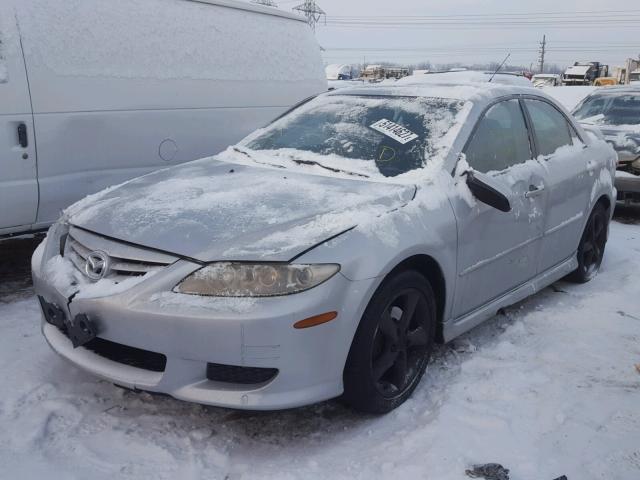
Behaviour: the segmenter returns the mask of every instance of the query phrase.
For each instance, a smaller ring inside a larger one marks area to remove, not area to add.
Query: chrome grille
[[[110,260],[110,268],[105,278],[112,279],[116,281],[136,276],[141,276],[151,272],[157,271],[175,262],[178,258],[170,255],[108,239],[104,237],[73,227],[70,230],[65,246],[64,256],[69,259],[82,274],[86,276],[85,269],[86,261],[88,254],[94,251],[100,251],[106,253]]]

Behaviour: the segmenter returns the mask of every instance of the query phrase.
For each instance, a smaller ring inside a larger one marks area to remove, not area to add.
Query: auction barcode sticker
[[[397,141],[402,144],[406,144],[419,137],[418,135],[403,126],[386,119],[382,119],[369,126],[373,129]]]

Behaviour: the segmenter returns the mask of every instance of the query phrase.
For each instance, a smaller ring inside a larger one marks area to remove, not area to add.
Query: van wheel
[[[365,311],[353,340],[343,375],[344,389],[342,400],[356,410],[371,413],[387,413],[403,403],[411,394],[419,382],[425,370],[433,348],[436,324],[435,296],[427,279],[416,271],[409,270],[401,272],[386,280],[377,290]]]
[[[591,214],[587,223],[578,248],[577,256],[579,267],[569,275],[568,279],[576,283],[585,283],[593,279],[597,274],[600,268],[604,255],[607,239],[608,213],[605,207],[601,204],[597,204]]]

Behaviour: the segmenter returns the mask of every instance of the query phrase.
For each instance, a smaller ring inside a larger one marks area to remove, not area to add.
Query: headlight
[[[314,265],[266,263],[262,264],[254,264],[221,262],[209,265],[195,272],[186,278],[174,288],[174,292],[195,295],[226,297],[262,297],[287,295],[304,291],[319,285],[333,276],[340,270],[340,266],[336,264],[318,264]]]

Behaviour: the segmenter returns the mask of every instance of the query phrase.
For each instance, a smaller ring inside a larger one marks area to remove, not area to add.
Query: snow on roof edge
[[[242,2],[235,0],[181,0],[197,3],[216,5],[229,8],[257,13],[285,18],[306,23],[307,21],[305,18],[299,15],[281,10],[277,8],[262,6],[257,4],[253,4]]]

